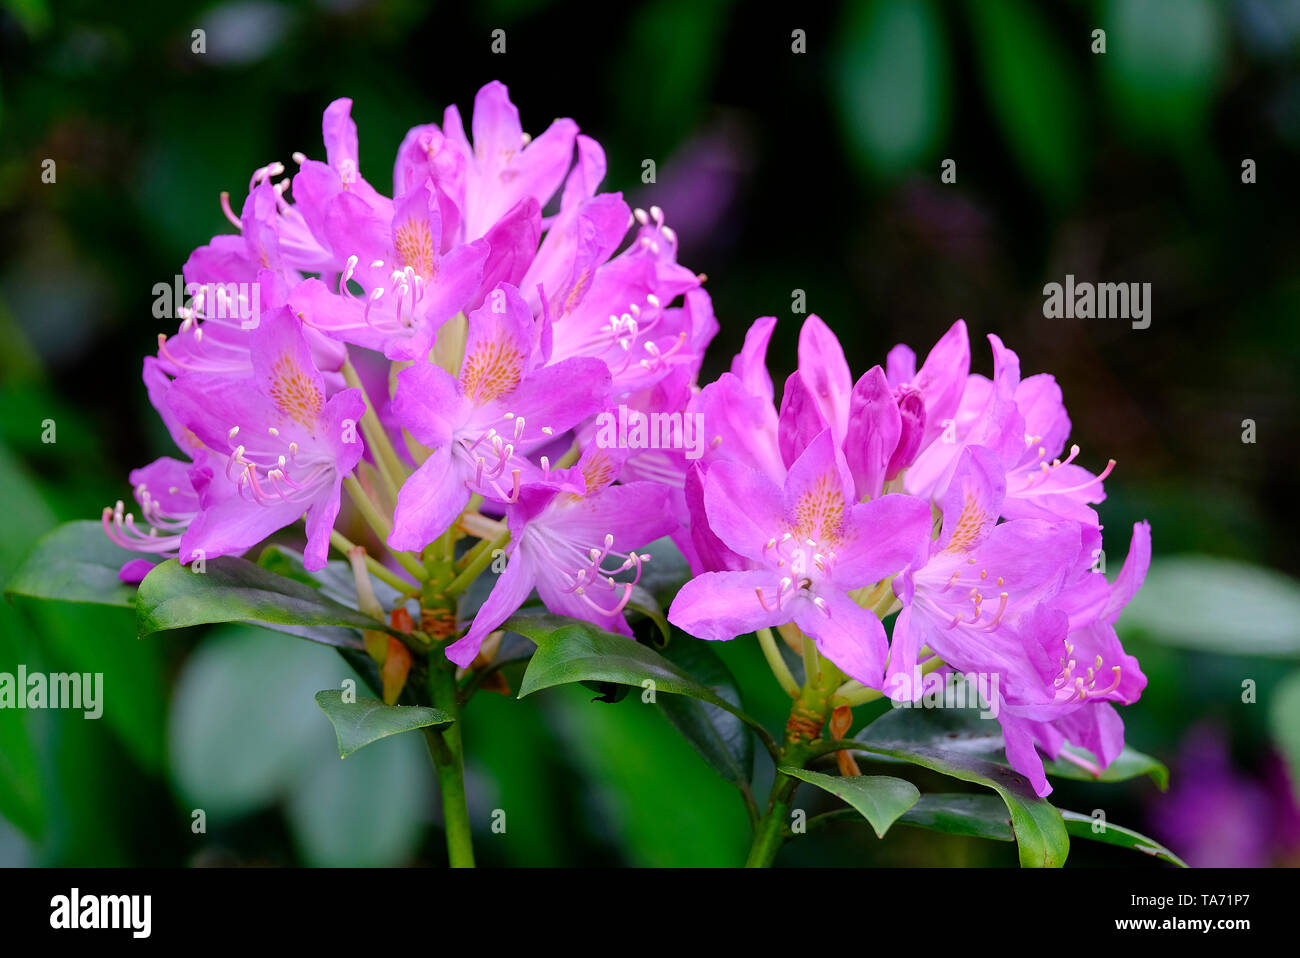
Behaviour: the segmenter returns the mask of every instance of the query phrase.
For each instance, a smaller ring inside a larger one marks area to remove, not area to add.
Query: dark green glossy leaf
[[[118,572],[126,561],[141,556],[118,547],[109,540],[98,522],[84,520],[66,523],[43,537],[6,586],[5,595],[21,595],[42,599],[130,607],[136,589],[119,581]]]
[[[1166,847],[1135,831],[1108,823],[1097,823],[1090,816],[1066,810],[1061,810],[1066,829],[1072,836],[1088,839],[1137,851],[1184,868],[1189,867],[1180,858]]]
[[[995,795],[972,793],[934,793],[922,795],[915,805],[899,817],[899,823],[957,835],[1009,842],[1014,840],[1010,817],[1006,805]]]
[[[745,724],[733,714],[715,706],[688,697],[671,695],[655,700],[669,720],[715,771],[739,787],[748,788],[753,772],[753,738]],[[742,705],[738,685],[732,673],[706,642],[673,629],[671,641],[660,651],[662,655],[739,709]]]
[[[207,561],[205,572],[194,572],[171,559],[157,567],[140,585],[136,605],[138,634],[144,636],[158,631],[219,622],[249,622],[338,647],[364,649],[359,629],[389,630],[381,623],[324,595],[321,590],[273,573],[241,558],[223,557]]]
[[[1045,762],[1045,770],[1049,776],[1088,781],[1113,782],[1128,780],[1146,775],[1163,791],[1169,787],[1169,769],[1158,760],[1126,745],[1120,755],[1098,775],[1081,766],[1064,758]],[[1066,746],[1067,749],[1091,764],[1093,760],[1091,754],[1084,750]]]
[[[832,776],[818,772],[782,766],[781,772],[822,789],[846,802],[866,818],[879,837],[883,837],[894,822],[918,801],[921,793],[911,782],[888,776]]]
[[[323,690],[315,694],[315,700],[334,726],[341,758],[345,758],[365,746],[388,736],[421,728],[448,724],[454,719],[438,709],[422,706],[390,706],[378,700],[365,697],[357,697],[351,702],[344,701],[342,690]]]
[[[995,790],[1007,806],[1018,845],[1021,865],[1027,867],[1061,867],[1068,856],[1069,839],[1059,812],[1048,802],[1036,796],[1028,780],[1008,767],[994,762],[965,746],[984,739],[969,734],[963,735],[953,724],[962,718],[951,713],[976,710],[934,710],[901,708],[890,711],[862,730],[856,738],[868,752],[908,762]],[[994,720],[977,720],[995,725]]]
[[[637,585],[632,588],[628,605],[629,610],[645,616],[653,623],[658,632],[657,644],[666,643],[671,637],[671,629],[661,605],[655,596],[641,585]]]
[[[519,698],[553,686],[587,681],[612,682],[648,690],[653,686],[655,692],[683,695],[708,703],[733,714],[752,728],[763,729],[757,721],[654,650],[627,637],[606,632],[588,623],[542,612],[512,616],[502,627],[532,639],[538,646],[524,675]]]
[[[325,595],[350,608],[357,608],[356,586],[351,564],[344,560],[330,560],[322,570],[306,571],[302,554],[279,544],[272,544],[264,548],[258,559],[258,565],[278,574],[320,589]],[[385,610],[390,609],[396,605],[400,597],[397,590],[372,575],[370,581],[376,597]]]

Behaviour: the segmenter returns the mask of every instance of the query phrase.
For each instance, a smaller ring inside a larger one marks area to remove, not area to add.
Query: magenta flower
[[[972,446],[965,449],[945,494],[939,538],[928,546],[928,558],[894,580],[894,590],[904,604],[894,628],[886,689],[902,700],[916,697],[911,679],[923,646],[960,672],[1000,672],[1003,687],[1034,688],[1042,683],[1015,624],[1041,603],[1055,597],[1079,557],[1082,543],[1078,525],[1026,519],[997,523],[1005,493],[1005,478],[995,456],[984,447]]]
[[[946,422],[955,416],[966,388],[970,364],[969,336],[964,320],[958,319],[931,350],[918,373],[915,353],[907,346],[900,344],[891,349],[886,360],[887,381],[896,390],[913,390],[921,396],[924,407],[924,430],[919,446],[927,447],[942,436]]]
[[[1029,777],[1040,797],[1051,792],[1043,772],[1039,749],[1051,759],[1062,757],[1099,775],[1124,749],[1124,726],[1114,704],[1130,704],[1137,700],[1147,683],[1136,659],[1123,649],[1112,625],[1144,580],[1150,560],[1150,530],[1146,522],[1134,525],[1129,554],[1115,583],[1108,585],[1099,573],[1086,573],[1101,582],[1104,598],[1100,605],[1072,608],[1068,595],[1055,605],[1069,610],[1067,625],[1061,611],[1034,636],[1050,659],[1039,671],[1046,684],[1033,696],[1009,694],[998,714],[1012,767]],[[1067,743],[1089,750],[1096,764],[1063,748]]]
[[[998,678],[996,710],[1012,766],[1029,777],[1039,795],[1050,792],[1037,748],[1056,759],[1067,742],[1090,750],[1104,769],[1123,748],[1123,725],[1110,703],[1129,704],[1138,698],[1146,682],[1134,658],[1122,650],[1112,624],[1143,580],[1150,553],[1149,527],[1136,525],[1128,561],[1113,587],[1091,571],[1095,527],[1084,523],[1026,518],[997,523],[1006,495],[1006,479],[994,453],[981,446],[965,447],[945,494],[942,529],[926,563],[895,579],[894,590],[904,602],[894,628],[886,690],[897,700],[915,699],[919,693],[913,678],[923,646],[958,671]]]
[[[442,221],[436,195],[428,182],[399,197],[386,218],[350,192],[341,192],[330,204],[327,223],[332,247],[346,255],[346,264],[337,281],[337,294],[319,279],[311,278],[298,285],[289,300],[305,325],[340,340],[382,352],[391,360],[425,359],[440,325],[467,306],[479,287],[490,248],[485,240],[442,252]],[[351,282],[361,286],[361,295],[351,293]]]
[[[325,566],[330,533],[338,513],[341,479],[354,468],[363,453],[358,426],[365,407],[359,390],[347,389],[327,398],[325,384],[298,323],[286,308],[267,316],[251,334],[254,375],[247,379],[188,374],[175,380],[165,399],[178,422],[210,450],[226,450],[224,463],[196,464],[189,475],[202,507],[181,538],[180,561],[241,553],[306,514],[307,545],[304,565],[313,570]]]
[[[636,551],[673,531],[677,524],[669,508],[667,487],[646,481],[612,482],[620,477],[624,453],[591,445],[571,470],[557,470],[554,484],[530,486],[507,512],[510,533],[509,560],[466,635],[447,649],[448,658],[464,667],[474,660],[485,638],[521,606],[534,589],[549,611],[589,621],[609,631],[632,635],[623,613],[649,555]],[[625,573],[631,578],[615,579]]]
[[[668,619],[700,639],[727,640],[759,629],[794,622],[817,643],[818,650],[851,677],[870,687],[881,687],[887,648],[884,630],[876,616],[850,600],[847,592],[889,577],[922,557],[929,541],[930,513],[926,502],[895,494],[861,504],[855,503],[852,478],[829,428],[817,436],[791,466],[782,489],[761,473],[736,463],[718,462],[710,467],[704,481],[704,503],[710,528],[729,549],[749,561],[746,570],[703,573],[687,584],[673,602]]]
[[[191,522],[201,509],[198,495],[191,482],[189,472],[191,465],[169,457],[162,457],[146,466],[132,471],[128,477],[146,529],[137,525],[133,515],[124,511],[124,504],[120,499],[114,507],[104,507],[101,518],[104,531],[110,540],[129,551],[171,556],[178,554],[182,537]],[[128,560],[119,572],[119,578],[125,582],[139,582],[154,565],[146,560]]]
[[[464,162],[451,165],[455,180],[443,179],[448,166],[429,162],[429,174],[460,209],[464,242],[480,238],[521,200],[530,199],[543,207],[565,179],[573,160],[574,143],[579,128],[571,119],[558,119],[536,139],[529,140],[523,133],[518,111],[510,100],[506,86],[495,80],[479,90],[475,98],[472,122],[473,144],[467,139],[458,109],[453,104],[445,110],[441,142],[429,130],[427,144],[439,146],[434,155],[449,146],[460,154]]]
[[[1007,474],[1007,491],[1002,511],[1008,518],[1036,516],[1047,519],[1066,519],[1098,525],[1097,513],[1087,505],[1104,500],[1102,482],[1114,467],[1113,461],[1097,476],[1072,463],[1080,451],[1075,445],[1065,460],[1059,459],[1071,427],[1055,379],[1045,373],[1021,380],[1019,358],[994,335],[989,335],[994,357],[994,379],[970,374],[957,408],[935,440],[926,443],[906,475],[907,492],[940,500],[963,448],[970,445],[982,445],[993,451]],[[926,436],[933,434],[928,411]]]
[[[776,321],[775,317],[764,317],[755,321],[747,333],[742,351],[733,359],[731,370],[701,389],[693,407],[703,418],[709,437],[703,459],[705,463],[723,460],[741,463],[763,474],[776,483],[783,482],[786,471],[778,441],[779,421],[774,402],[774,387],[766,366],[766,352]]]
[[[541,479],[546,471],[528,459],[526,455],[603,408],[609,391],[609,374],[604,364],[595,359],[575,358],[548,365],[541,358],[540,331],[523,299],[513,287],[501,284],[469,318],[468,339],[458,378],[425,361],[400,371],[393,409],[395,419],[432,452],[400,489],[389,546],[398,550],[420,550],[450,526],[475,492],[504,504],[517,501],[524,483]]]
[[[718,329],[707,294],[697,291],[701,281],[695,274],[675,263],[676,239],[670,228],[663,224],[662,212],[656,211],[653,220],[648,215],[628,249],[595,269],[589,280],[579,280],[570,293],[550,311],[554,358],[597,357],[610,369],[615,394],[645,389],[683,364],[697,371],[705,347]],[[670,304],[685,294],[685,306],[674,308]]]

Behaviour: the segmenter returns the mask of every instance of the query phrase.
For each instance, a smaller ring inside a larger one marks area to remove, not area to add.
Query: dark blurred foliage
[[[1025,373],[1052,371],[1064,389],[1085,466],[1119,460],[1103,510],[1115,574],[1133,520],[1153,521],[1157,555],[1204,552],[1300,574],[1296,519],[1300,237],[1294,227],[1300,142],[1300,3],[1289,0],[1121,0],[1054,4],[862,0],[778,8],[714,0],[587,5],[546,0],[426,4],[408,0],[264,0],[211,4],[0,1],[0,490],[8,520],[0,551],[0,577],[7,577],[35,538],[60,520],[88,517],[127,493],[126,472],[169,450],[139,382],[140,357],[154,349],[153,284],[170,281],[195,246],[230,228],[217,205],[222,189],[240,198],[251,170],[298,150],[320,157],[320,113],[335,96],[353,97],[364,173],[382,189],[403,132],[456,102],[467,119],[476,89],[492,78],[506,82],[530,133],[563,114],[606,147],[608,182],[637,205],[660,204],[681,237],[681,260],[706,275],[722,330],[706,362],[705,379],[724,371],[755,316],[782,317],[769,358],[778,384],[793,368],[800,317],[791,311],[797,289],[840,336],[857,374],[902,341],[922,352],[959,316],[971,325],[976,371],[992,369],[983,335],[996,331],[1020,356]],[[400,756],[341,787],[335,762],[260,779],[194,836],[186,728],[176,689],[211,680],[217,729],[255,697],[285,686],[203,679],[195,665],[210,645],[256,674],[267,667],[248,636],[280,649],[289,639],[246,630],[134,640],[128,613],[21,605],[0,610],[0,662],[105,671],[112,696],[102,723],[45,714],[0,722],[0,810],[0,863],[439,862],[426,773]],[[494,864],[723,864],[740,860],[746,838],[742,806],[656,715],[631,701],[605,706],[574,689],[520,702],[487,697],[470,711],[471,799],[482,822],[496,806],[511,810],[507,836],[482,835],[481,859]],[[1217,720],[1241,766],[1263,768],[1276,732],[1264,707],[1240,704],[1241,676],[1257,679],[1262,703],[1294,664],[1173,649],[1135,635],[1152,687],[1126,717],[1135,746],[1171,759],[1192,714]],[[780,860],[792,863],[1015,864],[1014,848],[897,828],[881,843],[865,827],[837,826],[792,844]],[[1082,280],[1152,283],[1153,323],[1142,331],[1121,320],[1043,318],[1043,286],[1070,273]],[[1153,786],[1060,785],[1060,804],[1141,828],[1160,816]],[[267,711],[226,754],[234,767],[251,741],[301,734],[330,743],[308,681],[291,704]],[[722,651],[753,699],[751,710],[779,724],[783,701],[754,650],[735,642]],[[1074,843],[1072,861],[1133,865],[1121,852]],[[292,645],[285,660],[340,671],[329,652]],[[386,797],[398,788],[421,799],[395,812]],[[376,819],[409,821],[366,844]],[[957,183],[940,183],[940,162],[956,160]],[[491,53],[491,30],[505,29],[507,53]],[[206,30],[207,53],[191,53],[192,29]],[[57,162],[57,183],[41,183],[42,160]],[[1245,158],[1256,161],[1259,182],[1242,184]],[[642,184],[643,160],[656,160],[657,183]],[[1243,419],[1257,423],[1257,443],[1242,443]],[[41,442],[44,420],[56,420],[58,442]],[[1095,28],[1106,30],[1107,52],[1091,53]],[[361,844],[334,841],[355,821]],[[806,31],[806,53],[792,52],[793,30]]]

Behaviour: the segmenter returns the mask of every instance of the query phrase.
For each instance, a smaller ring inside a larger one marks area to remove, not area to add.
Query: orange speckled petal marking
[[[286,353],[273,364],[269,394],[278,409],[287,416],[308,429],[313,428],[320,414],[324,399],[310,375],[301,368],[294,357]]]
[[[838,476],[832,473],[825,473],[800,494],[796,501],[793,518],[794,534],[801,539],[811,539],[815,541],[834,540],[838,538],[845,515],[846,504],[840,485]]]
[[[959,552],[971,550],[980,536],[987,518],[983,510],[973,494],[967,493],[964,504],[950,541],[944,551],[949,552]]]
[[[419,275],[426,278],[432,278],[435,269],[434,256],[434,240],[428,221],[411,216],[394,229],[394,244],[398,264],[403,268],[409,266]]]
[[[461,375],[461,383],[467,397],[478,406],[497,400],[512,392],[519,384],[523,375],[524,355],[513,343],[497,337],[477,342],[464,360]]]

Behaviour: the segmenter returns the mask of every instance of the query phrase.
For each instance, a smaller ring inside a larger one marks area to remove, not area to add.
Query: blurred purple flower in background
[[[1225,732],[1215,724],[1201,723],[1187,735],[1174,765],[1171,790],[1151,807],[1148,814],[1151,830],[1193,867],[1259,867],[1300,864],[1300,812],[1285,764],[1270,752],[1256,775],[1245,774],[1233,762]]]

